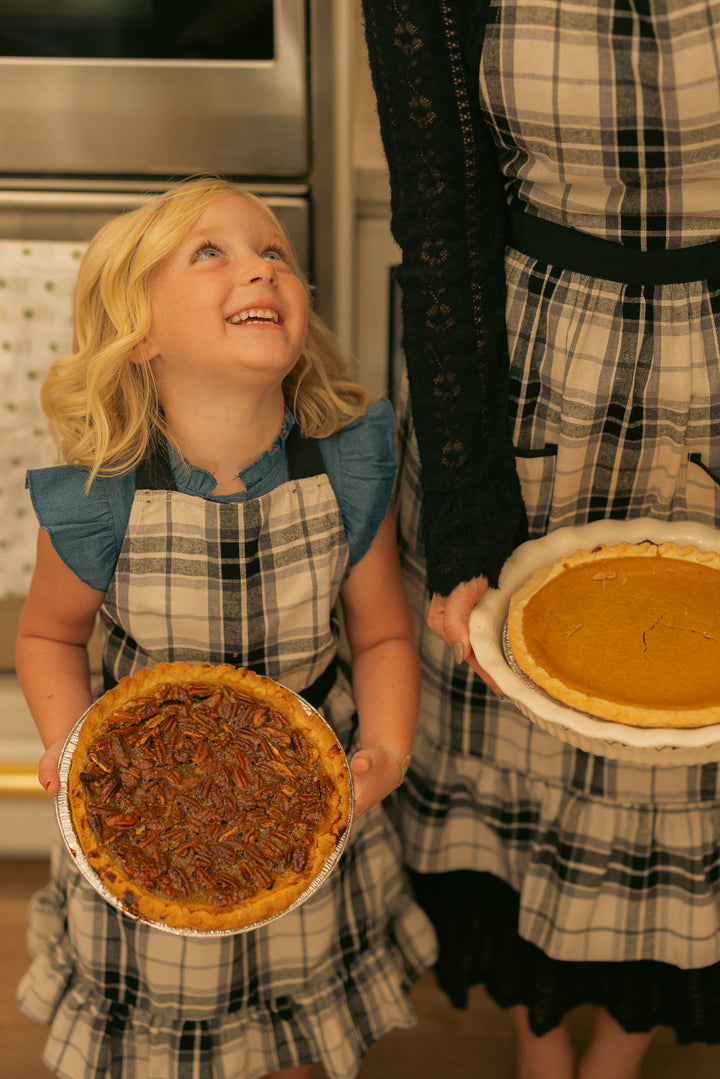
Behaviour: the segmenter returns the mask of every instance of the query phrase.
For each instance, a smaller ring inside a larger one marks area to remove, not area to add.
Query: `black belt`
[[[509,233],[508,242],[512,247],[534,259],[572,272],[625,284],[656,285],[700,281],[720,275],[720,240],[685,248],[657,251],[642,251],[586,234],[524,212],[523,203],[514,199],[508,210]]]
[[[298,694],[315,708],[321,707],[334,685],[337,677],[338,667],[338,659],[336,655],[324,670],[311,685]],[[117,685],[117,681],[109,669],[103,664],[103,678],[104,684],[103,688],[105,692]]]

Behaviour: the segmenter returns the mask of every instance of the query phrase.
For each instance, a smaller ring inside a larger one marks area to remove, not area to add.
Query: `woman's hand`
[[[359,818],[365,811],[381,801],[403,782],[409,758],[402,759],[386,746],[377,746],[357,751],[351,758],[350,763],[354,789],[354,819]]]
[[[499,697],[503,696],[496,683],[478,664],[469,641],[469,617],[472,610],[482,599],[488,589],[488,580],[484,577],[478,577],[460,584],[446,597],[434,593],[432,597],[427,623],[430,629],[451,647],[456,663],[467,662],[472,669],[493,691]]]

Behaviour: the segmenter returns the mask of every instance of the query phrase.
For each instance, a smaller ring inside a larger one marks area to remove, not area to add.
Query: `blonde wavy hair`
[[[81,262],[74,295],[74,353],[53,363],[41,391],[41,402],[64,461],[89,469],[88,485],[98,475],[117,475],[133,470],[159,436],[167,435],[150,364],[134,362],[149,332],[151,320],[150,291],[153,272],[186,236],[205,209],[218,200],[237,195],[260,205],[286,240],[286,232],[264,201],[222,179],[210,177],[182,181],[138,209],[120,215],[103,226],[91,241]],[[330,331],[310,304],[307,343],[297,363],[283,381],[285,399],[305,437],[324,437],[354,421],[366,411],[368,400],[366,389],[346,376],[345,361]],[[311,302],[311,289],[293,253],[291,267],[303,283]]]

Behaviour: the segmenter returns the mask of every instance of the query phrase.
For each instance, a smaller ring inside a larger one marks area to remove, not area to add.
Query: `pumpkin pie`
[[[507,639],[512,656],[531,682],[562,704],[597,717],[640,727],[694,728],[720,722],[720,554],[671,543],[624,543],[578,551],[536,572],[511,598],[507,622]]]

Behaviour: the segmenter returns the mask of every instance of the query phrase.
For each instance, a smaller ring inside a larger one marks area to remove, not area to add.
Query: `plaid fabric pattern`
[[[515,416],[515,446],[532,536],[554,528],[607,517],[624,518],[648,515],[664,520],[689,519],[715,526],[720,520],[720,423],[716,404],[720,398],[720,270],[715,280],[647,289],[585,278],[530,261],[511,249],[506,260],[511,371],[511,407]]]
[[[434,936],[423,914],[411,899],[401,872],[397,839],[380,807],[359,820],[339,867],[320,890],[298,910],[256,932],[203,940],[161,933],[118,913],[90,888],[58,841],[53,851],[52,884],[35,897],[30,914],[30,947],[38,955],[19,986],[18,1003],[25,1013],[51,1027],[42,1059],[62,1079],[256,1079],[274,1070],[319,1061],[330,1079],[351,1079],[370,1045],[389,1031],[416,1023],[408,988],[434,960]],[[351,700],[346,687],[334,690],[335,707]]]
[[[396,834],[379,805],[355,824],[339,864],[319,891],[296,911],[252,933],[206,939],[163,933],[118,913],[89,886],[59,842],[53,853],[51,884],[35,897],[29,921],[29,943],[36,957],[18,989],[18,1005],[34,1019],[52,1025],[43,1060],[62,1079],[257,1079],[275,1070],[312,1062],[321,1063],[330,1079],[352,1079],[368,1046],[391,1030],[416,1023],[408,988],[435,960],[435,937],[429,922],[408,892]],[[136,495],[116,579],[108,594],[103,617],[116,617],[123,629],[110,641],[116,678],[160,658],[248,662],[300,690],[322,672],[335,647],[329,619],[347,564],[348,550],[338,505],[326,476],[286,483],[265,497],[242,504],[209,503],[187,495],[140,491]],[[356,747],[357,723],[350,685],[342,670],[322,709],[349,753]]]
[[[520,894],[520,933],[554,958],[569,960],[659,960],[690,970],[720,961],[720,773],[717,763],[694,767],[632,766],[578,751],[535,727],[510,704],[498,702],[466,668],[456,669],[449,649],[428,630],[418,498],[421,481],[412,422],[405,403],[400,424],[399,532],[405,575],[417,619],[424,678],[421,718],[412,765],[401,794],[403,839],[409,865],[421,872],[473,869],[491,871]],[[546,217],[644,248],[698,242],[720,234],[720,143],[718,134],[720,3],[664,0],[646,4],[495,1],[484,44],[481,87],[512,189]],[[720,266],[717,280],[646,288],[621,285],[572,274],[508,250],[506,264],[512,419],[518,467],[532,535],[596,519],[650,516],[720,525]],[[647,90],[632,95],[637,69]]]
[[[639,249],[658,250],[699,243],[717,238],[720,213],[720,55],[716,47],[720,29],[719,0],[549,0],[491,0],[480,74],[481,102],[500,152],[500,164],[510,190],[542,217]]]
[[[655,959],[688,969],[720,961],[720,768],[716,763],[693,767],[633,766],[577,750],[536,727],[508,702],[499,702],[466,667],[456,668],[450,650],[425,627],[428,604],[422,581],[422,551],[417,532],[417,463],[411,424],[407,416],[399,431],[403,444],[399,508],[402,560],[416,618],[423,670],[421,717],[411,767],[401,794],[401,828],[407,863],[415,870],[432,873],[468,868],[493,872],[521,895],[520,934],[556,959],[613,961]],[[531,504],[553,487],[546,478],[533,487],[526,478],[523,485]]]
[[[250,666],[300,692],[322,672],[336,651],[330,618],[347,566],[347,544],[335,496],[325,475],[286,483],[265,496],[242,503],[216,503],[172,491],[137,491],[124,544],[101,612],[106,662],[116,679],[160,660],[187,660]]]

